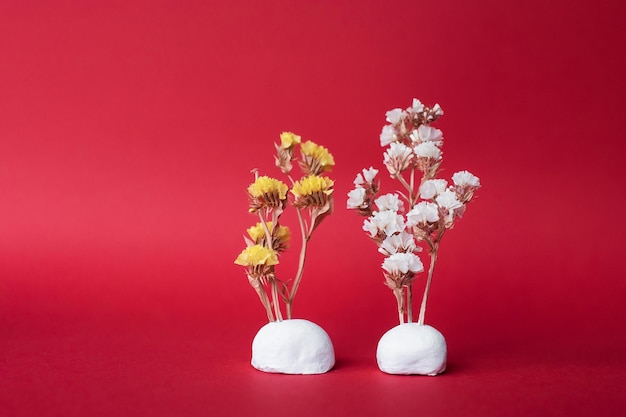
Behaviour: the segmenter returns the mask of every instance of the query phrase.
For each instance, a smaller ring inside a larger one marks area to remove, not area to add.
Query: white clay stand
[[[318,325],[307,320],[299,319],[292,319],[278,322],[271,322],[263,326],[256,335],[252,343],[252,356],[251,363],[254,368],[265,372],[291,374],[319,374],[328,372],[335,365],[335,357],[333,345],[327,333]]]
[[[420,325],[416,323],[405,323],[392,328],[383,335],[378,344],[376,356],[379,369],[387,374],[424,375],[433,376],[445,372],[447,356],[447,348],[444,336],[436,329],[428,325]]]

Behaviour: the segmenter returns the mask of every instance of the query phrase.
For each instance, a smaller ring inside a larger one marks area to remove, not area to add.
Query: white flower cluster
[[[418,168],[427,174],[436,170],[440,163],[443,153],[440,149],[443,145],[443,136],[442,131],[428,125],[443,115],[443,111],[437,103],[433,108],[427,108],[417,99],[413,99],[412,105],[405,110],[398,108],[386,112],[386,120],[389,124],[384,126],[380,135],[380,143],[382,147],[389,147],[384,154],[384,163],[392,177],[396,178],[404,171],[411,167]]]
[[[380,145],[386,148],[383,161],[392,178],[400,179],[409,194],[392,193],[376,196],[378,189],[373,180],[378,172],[373,166],[360,172],[354,182],[356,188],[349,192],[347,205],[348,209],[356,209],[366,217],[362,229],[377,243],[379,252],[386,256],[382,266],[386,277],[397,285],[409,285],[414,274],[425,270],[417,253],[423,249],[416,242],[425,242],[431,251],[445,230],[453,227],[455,220],[463,215],[467,203],[480,185],[479,179],[468,171],[457,172],[452,177],[452,186],[444,179],[435,178],[442,159],[443,134],[440,130],[429,125],[443,115],[443,111],[438,104],[431,108],[426,107],[418,99],[413,99],[412,105],[405,110],[398,108],[386,112],[386,123],[380,135]],[[414,191],[412,177],[415,170],[420,170],[423,174],[419,188]],[[411,182],[404,180],[403,172],[411,169]]]

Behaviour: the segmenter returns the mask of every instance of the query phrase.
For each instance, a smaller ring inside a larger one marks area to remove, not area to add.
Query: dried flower
[[[367,203],[365,199],[366,197],[366,190],[361,187],[357,187],[349,192],[348,195],[347,208],[352,209],[367,209]]]
[[[384,125],[380,134],[380,143],[382,147],[389,145],[389,144],[398,140],[398,136],[397,136],[395,128],[391,125]]]
[[[370,184],[373,183],[374,179],[379,171],[378,170],[373,168],[373,167],[368,168],[370,169],[363,169],[362,171],[362,175],[361,173],[357,174],[357,175],[354,181],[355,186],[361,186],[361,187],[366,183]]]
[[[426,125],[421,125],[415,130],[410,135],[413,142],[419,143],[428,142],[432,142],[438,146],[443,146],[443,136],[442,131],[433,127]]]
[[[422,201],[415,205],[407,214],[407,226],[424,225],[435,223],[439,221],[439,212],[438,208],[436,204],[430,202]]]
[[[437,196],[435,200],[439,206],[448,210],[454,210],[459,208],[464,205],[457,199],[457,194],[450,190],[446,190]]]
[[[392,177],[398,176],[403,171],[409,167],[414,155],[411,148],[401,143],[393,142],[384,154],[384,163]]]
[[[394,212],[403,211],[404,207],[403,202],[400,200],[398,195],[390,193],[381,196],[377,198],[374,202],[376,205],[379,211],[385,211],[389,210]]]
[[[405,117],[405,113],[402,109],[398,108],[396,108],[386,112],[386,120],[393,125],[395,125],[399,123]]]
[[[442,155],[442,151],[436,146],[434,142],[422,142],[414,147],[414,151],[417,156],[421,158],[428,158],[433,160],[437,160],[441,159]]]
[[[255,212],[263,208],[282,208],[284,205],[288,188],[286,184],[276,179],[265,176],[259,176],[248,188],[248,192],[250,199],[250,212]]]
[[[295,182],[291,191],[295,197],[294,206],[299,207],[320,207],[326,205],[329,197],[333,192],[334,181],[326,177],[313,175],[302,178],[301,180]]]
[[[266,224],[272,240],[272,248],[277,252],[282,252],[288,248],[289,242],[291,237],[291,233],[288,227],[279,225],[275,230],[273,227],[273,223],[269,220]],[[253,226],[247,229],[247,231],[252,243],[256,244],[265,245],[267,238],[267,234],[263,225],[264,224],[260,222]]]
[[[282,132],[280,135],[281,143],[281,147],[284,149],[294,148],[292,147],[296,145],[301,143],[301,136],[295,134],[291,132]]]
[[[366,216],[362,228],[378,246],[378,252],[389,256],[382,265],[386,284],[392,289],[397,301],[400,323],[413,321],[412,308],[412,284],[415,273],[424,271],[423,265],[415,253],[421,250],[423,246],[428,249],[430,260],[429,271],[423,294],[418,323],[424,324],[425,309],[440,242],[446,230],[452,228],[456,219],[460,218],[466,210],[466,204],[480,185],[479,179],[467,171],[456,172],[453,176],[454,185],[449,187],[446,180],[436,178],[442,161],[443,132],[430,125],[445,113],[438,103],[431,108],[427,107],[414,97],[411,106],[404,111],[398,108],[386,112],[385,116],[387,123],[380,134],[380,145],[389,148],[384,151],[384,163],[392,177],[400,182],[404,190],[376,198],[379,187],[359,173],[354,182],[356,188],[348,193],[347,207],[358,210],[359,214]],[[421,170],[421,181],[417,182],[414,174]]]
[[[372,238],[377,237],[381,238],[381,242],[385,238],[395,233],[402,232],[405,228],[403,216],[398,214],[399,213],[389,210],[384,210],[386,211],[375,212],[374,215],[365,220],[363,226],[363,230],[369,233]]]
[[[243,266],[253,267],[260,266],[272,266],[279,263],[277,253],[272,249],[257,244],[252,246],[247,247],[236,257],[235,264]]]
[[[475,190],[480,187],[480,182],[479,178],[467,171],[460,171],[453,174],[452,178],[455,185],[453,188],[459,200],[463,203],[469,202],[472,198]]]
[[[383,254],[388,256],[397,253],[411,253],[415,251],[419,251],[422,249],[416,246],[415,240],[413,235],[403,230],[402,232],[388,236],[381,243],[379,248],[379,252]]]
[[[303,275],[308,242],[323,219],[333,212],[333,180],[317,175],[324,171],[330,171],[334,163],[334,159],[327,149],[310,141],[301,144],[301,137],[291,132],[281,132],[280,143],[274,145],[276,152],[275,159],[276,165],[287,177],[292,185],[293,202],[302,236],[298,266],[293,278],[287,281],[280,280],[276,274],[275,267],[278,263],[278,255],[289,248],[291,233],[288,227],[280,225],[280,218],[286,208],[288,186],[281,181],[267,176],[261,176],[254,170],[255,180],[247,189],[250,201],[249,212],[258,215],[260,221],[248,229],[244,240],[247,247],[235,258],[235,263],[247,268],[248,281],[258,295],[270,322],[284,320],[280,302],[284,303],[287,318],[291,320],[293,302]],[[306,175],[298,181],[294,181],[291,175],[294,150],[299,143],[302,158],[298,163]],[[366,194],[378,191],[373,185],[366,184]],[[368,178],[375,174],[373,168],[364,172]]]
[[[390,274],[395,275],[403,275],[409,273],[417,273],[422,272],[424,268],[422,263],[418,256],[412,253],[395,253],[385,259],[381,267]]]
[[[420,197],[426,200],[431,199],[443,192],[447,186],[447,181],[442,179],[434,179],[432,180],[428,180],[423,182],[419,189]]]
[[[323,172],[331,171],[333,166],[335,165],[334,158],[326,148],[311,141],[307,141],[300,146],[302,159],[300,162],[300,166],[306,175],[317,175]]]
[[[415,114],[420,113],[424,111],[424,106],[421,102],[421,101],[415,98],[414,97],[412,103],[411,107],[410,107],[405,110],[409,113]]]
[[[453,182],[456,186],[462,186],[480,187],[480,182],[479,178],[475,176],[468,171],[464,170],[465,171],[460,171],[453,174],[452,178]]]

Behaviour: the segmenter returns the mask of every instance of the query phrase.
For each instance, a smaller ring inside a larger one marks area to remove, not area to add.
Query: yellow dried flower
[[[273,230],[273,225],[271,221],[266,223],[267,227],[270,232],[273,242],[273,249],[278,252],[281,252],[288,248],[288,243],[291,237],[291,233],[288,227],[279,225],[277,230]],[[264,244],[266,239],[265,231],[262,224],[260,222],[246,230],[251,239],[256,244]]]
[[[294,205],[298,207],[304,207],[323,206],[328,202],[328,197],[332,194],[333,190],[334,181],[326,177],[313,175],[302,178],[301,180],[295,182],[292,189],[295,199]]]
[[[288,188],[286,184],[276,179],[270,177],[264,176],[259,176],[248,188],[248,192],[251,196],[256,197],[260,197],[266,194],[277,193],[281,200],[285,199]]]
[[[254,245],[246,248],[239,254],[234,263],[238,265],[254,267],[262,265],[267,266],[275,265],[279,263],[277,253],[273,250],[260,245]]]
[[[329,196],[332,192],[332,188],[335,182],[329,178],[321,176],[313,175],[305,177],[298,181],[296,181],[293,187],[292,192],[296,197],[305,197],[315,193],[322,192]]]
[[[301,145],[302,162],[299,163],[307,175],[316,175],[325,171],[330,171],[335,164],[333,156],[326,148],[311,141],[307,141]]]
[[[288,149],[292,147],[297,144],[301,144],[301,136],[295,134],[291,132],[283,132],[280,134],[281,144],[282,148],[287,149]]]
[[[259,176],[248,188],[248,193],[251,199],[249,212],[254,212],[262,208],[269,208],[284,207],[284,203],[288,189],[286,184],[276,179],[265,176]]]

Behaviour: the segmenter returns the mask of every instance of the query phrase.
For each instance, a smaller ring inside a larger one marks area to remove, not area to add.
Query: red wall
[[[483,415],[606,413],[623,404],[615,368],[623,367],[624,265],[621,261],[624,237],[623,113],[626,33],[623,28],[626,8],[621,2],[541,1],[384,1],[232,2],[200,1],[20,2],[0,1],[0,339],[7,379],[0,383],[0,415],[98,415],[133,409],[132,415],[193,415],[226,410],[243,380],[253,397],[233,409],[243,414],[268,408],[272,396],[259,387],[266,377],[249,367],[249,343],[266,316],[241,268],[232,264],[243,245],[242,234],[256,219],[247,213],[246,191],[253,167],[273,176],[273,145],[281,131],[291,130],[328,147],[335,156],[336,210],[312,239],[305,277],[294,306],[295,314],[320,323],[333,337],[339,360],[335,378],[314,386],[331,399],[301,413],[328,412],[332,404],[364,413],[415,409],[415,402],[369,403],[337,393],[357,380],[379,382],[361,387],[370,399],[397,392],[375,368],[373,353],[377,338],[396,322],[395,302],[380,273],[382,257],[360,229],[361,219],[343,207],[356,172],[373,164],[384,172],[378,137],[387,109],[408,106],[413,97],[444,107],[445,115],[438,124],[445,136],[443,176],[465,168],[479,176],[483,185],[464,217],[443,241],[426,319],[445,333],[450,347],[451,371],[435,381],[418,379],[422,392],[437,391],[421,406],[439,415],[459,415],[460,410]],[[479,375],[470,394],[454,383]],[[292,275],[295,260],[286,257],[279,274]],[[474,402],[484,390],[495,390],[497,395]],[[600,376],[592,384],[585,378],[600,367]],[[226,360],[208,360],[221,349]],[[293,405],[307,400],[294,394]]]

